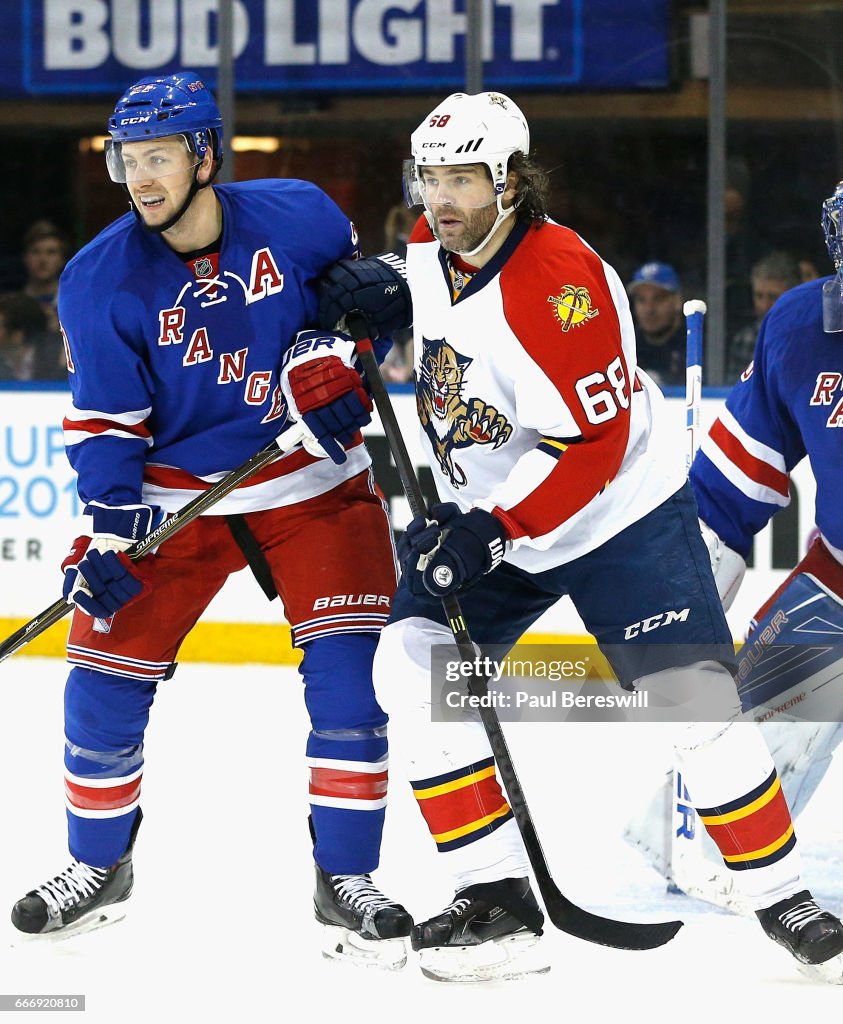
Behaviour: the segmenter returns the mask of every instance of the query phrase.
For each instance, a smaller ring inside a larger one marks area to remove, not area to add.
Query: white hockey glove
[[[702,536],[708,550],[715,581],[724,611],[728,611],[732,604],[742,582],[746,569],[746,563],[743,557],[725,544],[721,539],[701,518],[699,522]]]
[[[301,331],[285,354],[281,369],[281,385],[291,416],[304,424],[308,432],[302,443],[309,453],[321,458],[330,457],[337,465],[346,462],[345,448],[352,444],[361,427],[371,421],[372,403],[355,364],[356,351],[353,340],[345,334]]]

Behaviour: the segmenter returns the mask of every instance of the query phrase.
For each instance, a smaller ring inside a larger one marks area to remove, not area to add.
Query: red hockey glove
[[[357,371],[347,366],[336,356],[328,356],[307,361],[291,368],[287,378],[290,391],[302,420],[324,450],[336,464],[345,463],[347,456],[341,445],[349,445],[361,427],[371,421],[372,402]]]

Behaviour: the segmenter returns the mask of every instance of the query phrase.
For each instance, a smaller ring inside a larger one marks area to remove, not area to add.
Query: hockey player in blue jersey
[[[843,182],[823,206],[823,223],[827,244],[837,275],[809,282],[784,293],[762,322],[753,358],[728,397],[725,410],[714,423],[693,464],[690,475],[721,598],[728,609],[740,585],[754,537],[778,511],[789,503],[789,473],[807,455],[817,483],[815,518],[819,533],[807,553],[783,584],[755,616],[745,649],[749,656],[766,631],[778,644],[832,639],[843,632],[843,517],[843,448],[838,430],[843,429],[843,235]],[[766,671],[762,677],[748,665],[740,680],[744,711],[767,707],[775,718],[777,706],[787,700],[798,719],[839,723],[843,717],[843,692],[836,686],[811,687],[800,673]]]
[[[157,685],[171,676],[180,644],[229,575],[249,564],[266,592],[279,594],[302,657],[301,671],[312,728],[307,744],[316,881],[315,914],[330,930],[326,953],[389,967],[401,966],[411,915],[377,889],[369,876],[378,863],[387,787],[386,717],[374,697],[370,666],[396,583],[390,526],[359,430],[369,419],[370,399],[353,364],[353,344],[347,336],[305,330],[317,323],[317,277],[338,260],[359,256],[355,228],[325,193],[305,181],[277,180],[211,185],[222,159],[223,121],[211,94],[194,72],[138,81],[119,101],[110,120],[106,159],[111,178],[125,186],[132,210],[103,231],[70,262],[61,279],[59,311],[66,348],[73,404],[64,424],[67,449],[93,536],[78,539],[64,563],[66,596],[76,607],[68,643],[70,670],[65,696],[65,782],[71,865],[17,902],[11,915],[16,928],[34,934],[89,926],[132,893],[132,849],[139,826],[144,732]],[[275,439],[292,418],[303,420],[309,437],[138,564],[122,553],[162,515],[171,512]],[[401,277],[377,258],[357,261],[359,279],[372,284],[360,304],[388,290],[391,299],[367,309],[384,334],[409,322],[409,307]],[[183,780],[172,780],[184,800],[200,778],[204,758],[194,736]],[[277,813],[289,802],[279,786]],[[217,736],[213,758],[227,743]]]

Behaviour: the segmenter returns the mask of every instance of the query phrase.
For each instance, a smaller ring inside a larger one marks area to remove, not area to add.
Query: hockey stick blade
[[[570,901],[559,889],[552,877],[507,746],[505,737],[494,709],[481,703],[479,709],[509,802],[520,831],[549,918],[555,927],[577,938],[618,949],[643,950],[660,947],[672,939],[683,925],[681,921],[654,923],[620,921],[599,916],[587,911]],[[473,648],[463,649],[463,635],[457,637],[462,657],[474,656]],[[475,678],[470,684],[472,693],[478,693],[479,685],[485,690],[486,682]]]
[[[552,889],[549,891],[539,883],[539,887],[548,917],[557,928],[570,935],[593,943],[626,950],[645,950],[657,948],[672,940],[683,925],[682,920],[660,923],[626,922],[601,917],[583,909],[573,903],[562,894],[551,880]]]
[[[511,809],[515,818],[549,918],[555,927],[577,938],[618,949],[641,950],[656,948],[671,940],[682,926],[681,920],[655,924],[626,922],[600,917],[582,909],[565,897],[553,881],[495,709],[479,701],[479,711]],[[374,353],[365,316],[359,312],[348,313],[346,321],[353,338],[397,469],[413,516],[426,515],[425,502]],[[464,660],[474,661],[475,651],[456,597],[452,594],[442,601],[456,643]],[[486,691],[487,680],[475,676],[469,683],[470,693],[481,694]]]
[[[133,560],[138,560],[205,512],[241,484],[300,443],[305,435],[305,429],[298,423],[294,423],[278,437],[275,441],[260,451],[163,521],[156,529],[126,550],[127,556]],[[0,664],[70,612],[76,606],[61,598],[23,625],[0,644]]]

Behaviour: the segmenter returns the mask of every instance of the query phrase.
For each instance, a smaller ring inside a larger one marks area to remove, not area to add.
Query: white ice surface
[[[510,747],[556,882],[571,900],[597,913],[635,920],[685,919],[686,925],[670,945],[650,952],[614,951],[575,940],[550,927],[544,939],[554,958],[550,974],[520,982],[464,986],[439,984],[423,979],[413,958],[400,973],[360,970],[321,959],[320,933],[311,911],[312,874],[303,755],[307,726],[298,674],[291,668],[181,665],[174,679],[160,686],[147,736],[143,799],[145,817],[135,851],[136,886],[124,922],[63,942],[23,939],[8,922],[0,925],[0,993],[86,994],[88,1022],[331,1022],[479,1022],[562,1021],[711,1022],[750,1019],[772,1022],[839,1017],[843,988],[810,984],[798,974],[789,956],[766,938],[756,923],[665,892],[662,882],[619,837],[632,807],[656,785],[670,761],[666,727],[616,724],[507,724]],[[62,778],[62,662],[17,657],[0,666],[0,748],[4,829],[0,857],[0,908],[67,865]],[[393,777],[382,858],[375,880],[420,919],[440,910],[453,892],[403,778]],[[843,759],[838,758],[798,825],[808,884],[832,910],[843,911],[840,853],[843,848]]]

